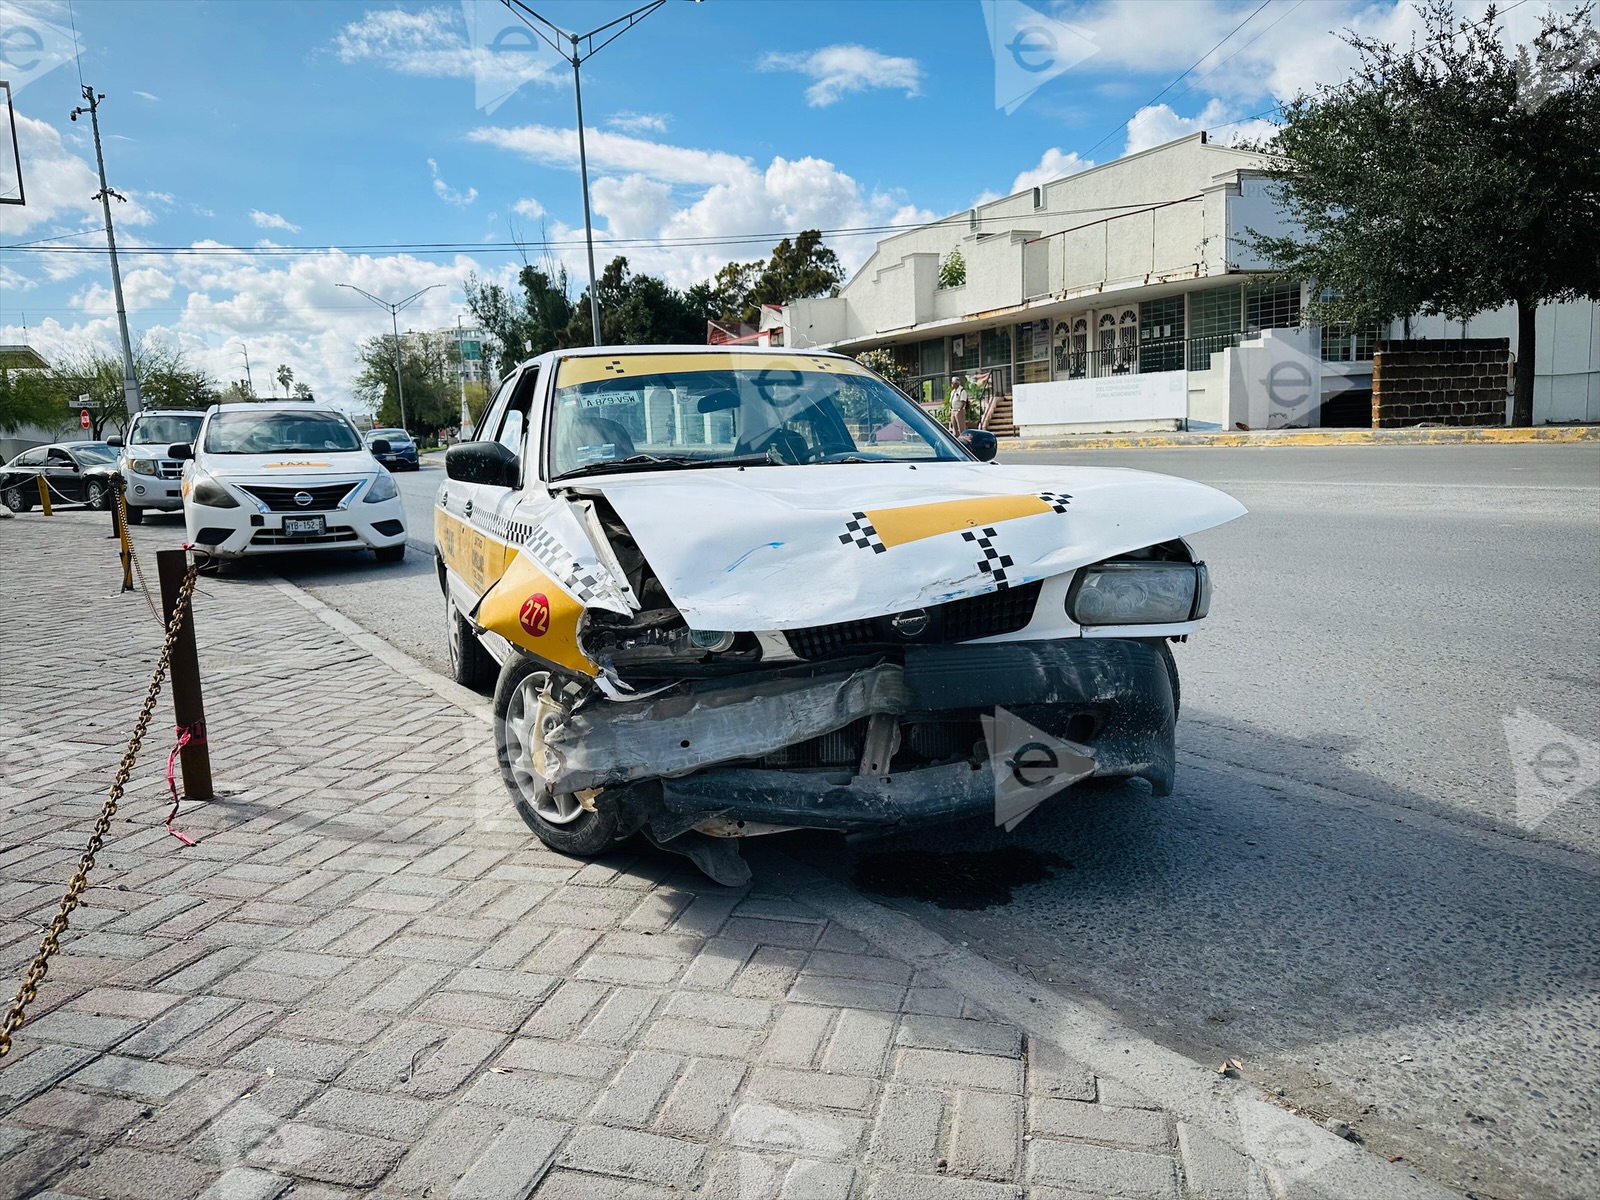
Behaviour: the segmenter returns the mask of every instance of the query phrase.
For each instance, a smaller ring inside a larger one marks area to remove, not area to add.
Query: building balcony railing
[[[1210,368],[1212,355],[1225,349],[1237,347],[1245,337],[1250,336],[1242,331],[1230,331],[1188,338],[1187,370],[1192,371],[1204,371]]]

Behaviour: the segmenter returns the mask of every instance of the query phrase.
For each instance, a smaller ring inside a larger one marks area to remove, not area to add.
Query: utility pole
[[[587,173],[585,136],[581,95],[581,64],[623,33],[665,4],[668,0],[654,0],[586,33],[580,34],[564,30],[543,17],[521,0],[502,0],[508,7],[563,59],[571,63],[574,76],[578,142],[589,279],[589,294],[593,341],[594,346],[602,345],[589,185]],[[610,34],[597,44],[594,39],[603,34]],[[567,44],[565,48],[552,38],[564,39]],[[587,50],[580,50],[580,42],[588,42]]]
[[[386,301],[352,284],[342,283],[337,285],[354,291],[380,307],[390,312],[392,321],[398,406],[400,410],[401,428],[408,429],[403,390],[402,363],[401,347],[398,329],[398,312],[404,310],[428,291],[443,285],[431,285],[398,302]]]
[[[253,380],[247,345],[241,339],[241,348],[243,355],[247,373],[247,383],[251,396],[254,397]]]
[[[82,94],[87,104],[71,111],[70,118],[75,122],[83,112],[90,114],[101,191],[96,196],[102,203],[112,279],[124,361],[124,389],[127,413],[130,418],[142,409],[131,344],[109,201],[112,196],[125,203],[127,198],[110,189],[107,182],[97,115],[98,103],[106,97],[87,85],[82,85]]]
[[[465,387],[467,373],[464,352],[464,335],[461,316],[458,314],[458,374],[460,389],[460,423],[462,440],[467,440],[472,425]]]

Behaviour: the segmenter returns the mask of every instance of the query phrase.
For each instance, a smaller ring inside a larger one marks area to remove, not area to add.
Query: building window
[[[984,330],[979,334],[982,371],[990,376],[990,395],[1008,395],[1011,391],[1012,338],[1010,326],[1003,326]]]
[[[1015,328],[1016,360],[1015,383],[1047,382],[1050,378],[1050,323],[1046,320],[1018,323]]]
[[[1180,370],[1184,368],[1185,305],[1183,295],[1141,302],[1139,313],[1140,334],[1139,345],[1139,369],[1141,373],[1156,371]]]
[[[1187,370],[1204,371],[1210,368],[1212,355],[1226,348],[1237,346],[1241,338],[1243,312],[1241,287],[1236,285],[1191,292],[1188,297]]]
[[[1273,283],[1249,286],[1246,290],[1245,328],[1252,332],[1268,329],[1285,329],[1298,327],[1300,323],[1301,301],[1301,286],[1297,283]]]
[[[1355,327],[1347,325],[1324,325],[1321,329],[1321,357],[1323,361],[1337,362],[1370,361],[1381,333],[1379,325],[1375,323],[1370,325]]]
[[[976,371],[980,366],[979,337],[976,331],[968,334],[952,336],[950,347],[950,369],[952,373]]]
[[[942,404],[948,389],[948,377],[945,370],[945,338],[935,338],[916,344],[917,360],[911,391],[913,396],[925,404]]]
[[[1087,377],[1088,363],[1088,320],[1082,315],[1058,320],[1054,328],[1055,379],[1078,379]]]

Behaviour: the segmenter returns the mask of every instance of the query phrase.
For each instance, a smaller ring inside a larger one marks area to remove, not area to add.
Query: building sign
[[[1187,375],[1183,370],[1108,377],[1060,380],[1033,384],[1019,384],[1014,388],[1013,408],[1015,424],[1026,429],[1041,426],[1081,426],[1102,427],[1131,422],[1182,420],[1187,414]]]

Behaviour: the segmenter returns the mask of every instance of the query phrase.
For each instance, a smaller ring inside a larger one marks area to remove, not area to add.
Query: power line
[[[1086,159],[1107,142],[1127,128],[1140,111],[1154,104],[1229,40],[1257,15],[1270,4],[1273,0],[1264,0],[1259,6],[1189,67],[1175,78],[1120,125],[1108,133],[1080,156]]]

